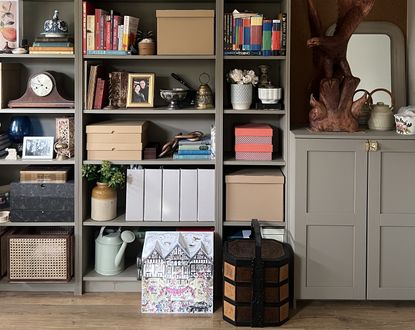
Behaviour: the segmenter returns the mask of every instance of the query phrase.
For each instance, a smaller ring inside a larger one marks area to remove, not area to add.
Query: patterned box
[[[74,135],[74,117],[64,117],[62,118],[56,118],[56,141],[61,143],[67,145],[67,149],[62,149],[62,154],[69,158],[74,158],[74,148],[75,144]]]
[[[235,151],[238,152],[245,152],[264,153],[272,153],[273,151],[273,145],[271,144],[236,144],[235,147]]]
[[[262,136],[260,137],[269,136],[273,137],[273,129],[270,125],[266,124],[259,124],[251,123],[249,124],[235,126],[235,136]]]
[[[267,160],[271,161],[272,159],[272,153],[264,152],[236,152],[236,160]]]
[[[236,136],[235,139],[235,144],[272,144],[272,136]]]

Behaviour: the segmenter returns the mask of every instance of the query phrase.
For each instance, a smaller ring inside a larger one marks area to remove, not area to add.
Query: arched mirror
[[[406,96],[406,77],[405,42],[403,33],[398,26],[388,22],[362,22],[351,38],[349,43],[347,56],[353,75],[361,79],[358,89],[365,89],[369,91],[379,88],[384,88],[391,91],[395,101],[395,111],[402,106],[407,105]],[[383,102],[387,104],[391,103],[390,96],[383,93],[377,93],[374,102]],[[333,35],[335,28],[334,24],[327,30],[327,35]]]

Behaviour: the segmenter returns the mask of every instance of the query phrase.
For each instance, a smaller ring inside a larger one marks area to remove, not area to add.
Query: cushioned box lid
[[[147,123],[146,121],[106,121],[86,126],[86,133],[92,133],[113,134],[129,134],[133,133],[140,134],[146,129]]]
[[[235,126],[235,135],[238,136],[273,136],[273,129],[270,125],[266,124],[260,124],[250,123],[252,124],[247,124],[243,125]]]
[[[285,178],[280,169],[244,169],[232,173],[225,176],[225,183],[247,183],[268,184],[284,184]]]
[[[213,11],[215,10],[156,10],[156,17],[159,18],[180,18],[187,17],[191,18],[196,17],[214,17],[215,12]]]

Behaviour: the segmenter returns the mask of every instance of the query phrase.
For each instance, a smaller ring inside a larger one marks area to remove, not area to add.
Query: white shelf
[[[63,108],[3,108],[5,109],[0,109],[0,114],[52,114],[75,114],[75,109]]]
[[[171,158],[160,158],[156,159],[144,160],[122,161],[109,161],[115,165],[154,165],[158,166],[171,165],[215,165],[215,160],[174,160]],[[85,160],[82,164],[101,164],[102,161],[89,160]]]
[[[123,109],[118,109],[108,110],[104,109],[84,110],[83,111],[84,114],[110,114],[129,115],[133,114],[135,115],[139,114],[146,115],[201,115],[214,114],[216,113],[215,109],[204,110],[192,109],[183,109],[173,110],[163,107],[165,108],[153,108],[151,109],[147,108],[139,109],[135,108]]]
[[[100,227],[104,225],[109,226],[134,227],[214,227],[216,222],[200,221],[140,221],[126,221],[124,213],[113,220],[109,221],[96,221],[89,219],[85,220],[83,223],[84,226],[98,226]]]
[[[61,161],[53,159],[54,160],[25,160],[21,159],[15,160],[10,160],[0,159],[0,165],[17,165],[21,166],[34,165],[72,165],[76,164],[74,159],[63,160]]]
[[[127,267],[124,271],[119,274],[115,275],[110,275],[108,276],[99,274],[94,270],[92,270],[86,274],[83,278],[84,281],[92,281],[101,282],[112,281],[127,282],[138,281],[138,277],[137,268],[135,265],[130,265],[132,266]]]

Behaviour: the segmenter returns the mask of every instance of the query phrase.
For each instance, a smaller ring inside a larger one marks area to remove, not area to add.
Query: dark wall
[[[311,50],[307,49],[306,42],[310,36],[306,3],[306,0],[292,0],[292,6],[291,13],[292,17],[291,28],[291,122],[292,126],[303,126],[308,124],[309,98],[307,88],[312,72]],[[406,37],[407,15],[407,0],[376,0],[374,7],[366,20],[371,21],[389,21],[399,26]],[[321,19],[325,29],[335,23],[337,16],[337,0],[316,0]]]

